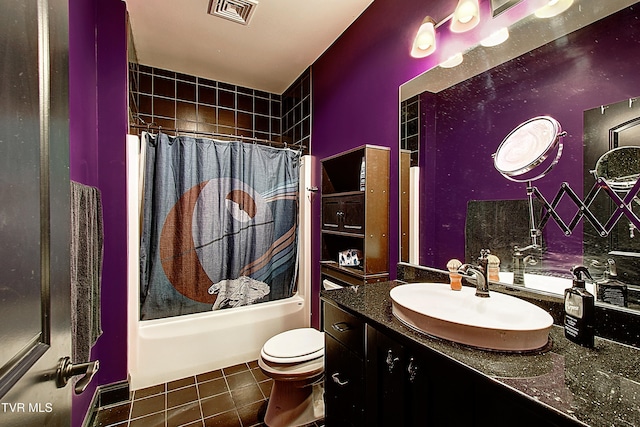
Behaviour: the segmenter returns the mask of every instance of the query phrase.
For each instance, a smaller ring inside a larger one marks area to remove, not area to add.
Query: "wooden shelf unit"
[[[321,235],[322,245],[321,268],[323,277],[343,285],[347,284],[352,285],[388,280],[389,262],[388,258],[389,246],[389,188],[390,148],[371,145],[365,145],[322,160],[322,228]],[[358,249],[362,254],[361,266],[356,267],[339,266],[338,261],[338,253],[348,249]],[[364,183],[361,183],[361,166],[364,158]]]

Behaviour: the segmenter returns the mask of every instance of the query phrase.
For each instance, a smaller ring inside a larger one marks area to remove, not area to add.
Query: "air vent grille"
[[[254,9],[258,2],[254,0],[210,0],[209,4],[208,13],[212,15],[221,17],[247,26],[253,14]]]

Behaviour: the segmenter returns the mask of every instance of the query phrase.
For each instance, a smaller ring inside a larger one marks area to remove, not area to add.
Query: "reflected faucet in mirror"
[[[538,245],[533,244],[525,247],[514,246],[512,262],[513,268],[513,285],[525,286],[524,275],[526,265],[537,265],[538,260],[534,254],[530,254],[525,256],[525,252],[532,251],[539,251],[541,256],[542,247]]]

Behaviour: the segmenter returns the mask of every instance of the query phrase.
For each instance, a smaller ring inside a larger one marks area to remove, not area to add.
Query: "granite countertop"
[[[550,331],[551,348],[543,352],[528,354],[511,354],[480,350],[421,334],[406,327],[392,315],[389,291],[396,286],[401,286],[403,282],[382,282],[321,292],[321,297],[363,318],[372,325],[385,327],[442,355],[469,367],[490,378],[560,412],[573,419],[591,426],[640,426],[640,349],[596,337],[594,349],[584,348],[566,339],[562,327],[554,325]]]

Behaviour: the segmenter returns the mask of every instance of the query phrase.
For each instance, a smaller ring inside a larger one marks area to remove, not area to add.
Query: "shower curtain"
[[[140,261],[140,320],[147,320],[241,306],[290,297],[295,290],[297,263],[298,188],[300,153],[287,149],[279,149],[256,144],[187,137],[173,137],[161,133],[157,135],[145,134],[143,138],[146,155]]]

